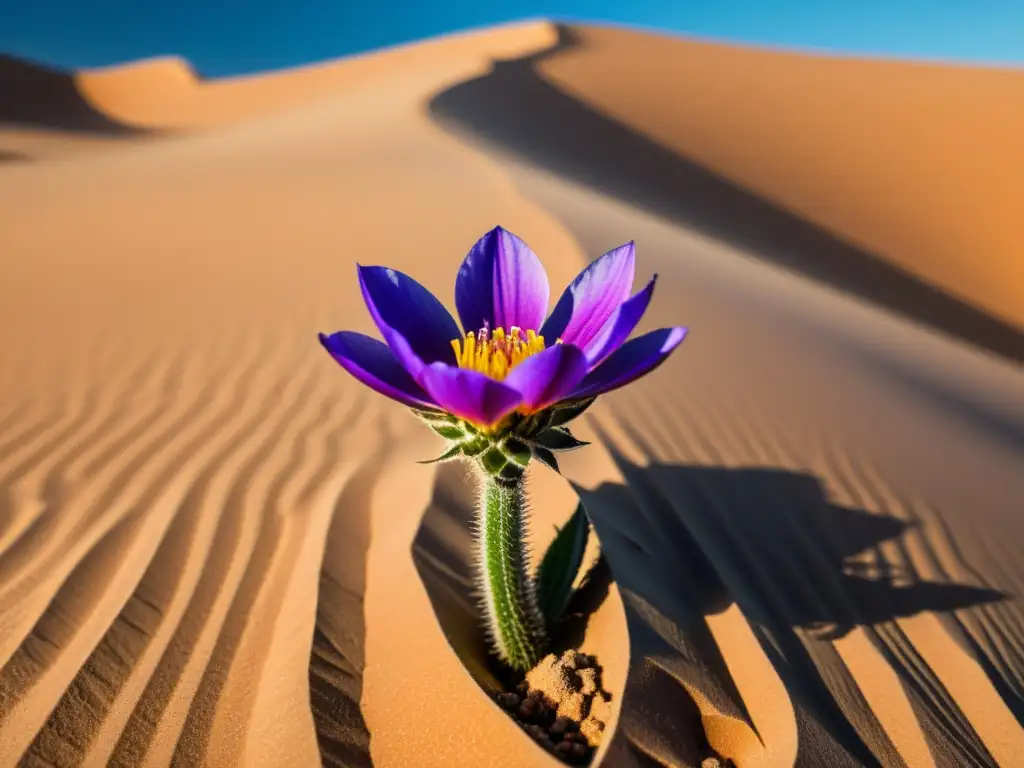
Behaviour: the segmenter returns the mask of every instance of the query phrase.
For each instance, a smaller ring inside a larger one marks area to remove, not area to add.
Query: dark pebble
[[[547,732],[543,727],[536,725],[529,725],[527,729],[530,735],[537,741],[550,741]]]
[[[502,693],[497,696],[497,703],[504,709],[508,711],[514,711],[520,706],[520,699],[518,695],[514,693]]]
[[[573,730],[573,726],[575,725],[571,719],[563,716],[560,716],[555,719],[549,730],[552,735],[561,735]]]
[[[531,701],[538,705],[542,705],[546,703],[546,698],[542,691],[537,690],[533,690],[528,693],[526,697],[526,701]]]

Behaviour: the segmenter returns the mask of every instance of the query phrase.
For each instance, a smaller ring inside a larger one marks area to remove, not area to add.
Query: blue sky
[[[97,66],[162,54],[178,54],[187,57],[203,75],[215,77],[296,65],[351,54],[449,32],[518,19],[544,17],[568,20],[614,22],[692,35],[766,45],[860,54],[1024,65],[1024,0],[744,0],[564,0],[560,2],[493,0],[421,0],[356,2],[335,0],[0,0],[0,51],[67,68]]]

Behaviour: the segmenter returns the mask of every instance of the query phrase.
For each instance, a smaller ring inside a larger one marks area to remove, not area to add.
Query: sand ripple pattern
[[[0,419],[0,765],[124,766],[244,763],[249,729],[265,728],[257,704],[269,695],[278,699],[278,741],[298,742],[290,756],[337,765],[368,765],[368,738],[358,707],[362,662],[362,558],[368,539],[367,504],[383,449],[347,443],[364,418],[378,418],[354,387],[344,388],[318,355],[297,354],[292,344],[270,345],[251,331],[182,356],[159,351],[90,379],[92,385],[19,404]],[[330,608],[316,609],[317,580]],[[108,351],[94,349],[93,360],[108,360]],[[303,710],[315,727],[304,730]],[[315,732],[320,744],[302,744]],[[297,582],[307,597],[296,601]]]

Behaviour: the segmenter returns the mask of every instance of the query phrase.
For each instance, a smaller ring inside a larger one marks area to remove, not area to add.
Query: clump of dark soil
[[[539,745],[572,766],[589,764],[601,740],[605,727],[611,716],[611,695],[602,688],[601,669],[594,657],[568,649],[560,657],[549,653],[518,685],[514,692],[497,693],[496,700]]]

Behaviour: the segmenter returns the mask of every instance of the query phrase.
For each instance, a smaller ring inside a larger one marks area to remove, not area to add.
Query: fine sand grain
[[[414,275],[450,305],[456,267],[477,236],[500,222],[539,252],[557,293],[591,257],[632,238],[638,245],[638,279],[661,275],[645,329],[688,324],[691,336],[659,371],[588,410],[576,433],[593,444],[562,459],[564,478],[540,468],[530,471],[533,551],[540,553],[582,496],[597,532],[585,559],[591,575],[559,637],[597,659],[611,700],[594,765],[698,766],[712,754],[741,766],[1015,766],[1024,752],[1024,515],[1024,400],[1021,235],[1012,211],[1022,180],[1020,73],[765,53],[606,29],[558,27],[538,22],[460,35],[303,69],[206,83],[173,57],[72,75],[0,57],[0,507],[0,766],[559,766],[493,700],[499,685],[482,642],[472,581],[472,481],[464,466],[415,464],[438,453],[438,441],[399,407],[361,388],[318,347],[317,331],[373,330],[355,283],[354,262],[388,265]]]

